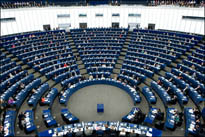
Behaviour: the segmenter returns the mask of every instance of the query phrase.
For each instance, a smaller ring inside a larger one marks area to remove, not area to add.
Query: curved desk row
[[[173,84],[173,83],[168,81],[168,80],[163,77],[159,77],[159,79],[163,84],[163,86],[167,88],[170,87],[172,93],[174,93],[177,97],[179,104],[182,106],[188,103],[188,99],[186,95],[178,88],[174,85]]]
[[[28,102],[27,102],[29,106],[33,106],[35,108],[38,102],[41,97],[49,88],[49,84],[47,83],[42,84],[39,88],[38,88],[36,92],[32,94],[33,95],[29,98]]]
[[[43,131],[39,133],[38,134],[39,137],[43,137],[62,136],[66,135],[69,136],[82,136],[85,134],[86,136],[89,130],[90,135],[92,136],[93,133],[100,134],[103,136],[104,133],[110,134],[112,129],[112,134],[113,132],[117,133],[115,134],[117,137],[117,134],[123,135],[125,136],[132,133],[132,134],[146,136],[160,137],[162,135],[162,131],[154,128],[152,128],[145,126],[134,124],[122,122],[118,122],[102,121],[98,121],[94,122],[85,122],[72,124],[66,125],[59,127]]]
[[[33,74],[29,74],[29,75],[20,80],[14,84],[9,88],[2,94],[1,94],[0,98],[4,100],[5,101],[6,101],[10,98],[8,97],[11,97],[18,92],[15,91],[17,91],[21,83],[24,83],[26,85],[34,79],[34,75]]]
[[[74,85],[74,87],[67,89],[60,98],[60,103],[62,104],[66,104],[66,103],[69,99],[72,94],[78,90],[84,87],[97,84],[103,84],[115,86],[122,89],[123,90],[124,90],[130,95],[134,102],[134,104],[139,103],[141,101],[141,97],[140,97],[138,92],[133,88],[128,85],[125,85],[119,82],[109,78],[104,78],[106,79],[96,79],[80,81],[80,82]]]

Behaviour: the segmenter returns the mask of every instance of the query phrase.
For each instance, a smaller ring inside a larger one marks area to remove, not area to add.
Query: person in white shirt
[[[91,74],[89,77],[89,80],[92,80],[93,78],[93,76]]]
[[[9,73],[10,78],[11,78],[15,77],[11,74],[13,73]]]
[[[107,66],[105,64],[101,64],[103,65],[101,66],[105,68]]]
[[[126,136],[126,134],[125,129],[121,129],[123,130],[119,133],[119,136]]]
[[[86,127],[84,131],[85,135],[87,136],[91,136],[93,132],[94,131],[90,129],[86,126]]]
[[[105,79],[104,75],[103,73],[101,79]]]

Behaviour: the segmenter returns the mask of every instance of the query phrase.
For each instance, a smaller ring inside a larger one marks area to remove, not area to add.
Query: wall
[[[204,8],[194,8],[176,7],[160,6],[156,7],[138,6],[128,6],[124,5],[122,6],[97,6],[79,7],[81,6],[75,7],[58,7],[36,8],[32,8],[10,9],[1,9],[1,18],[16,17],[16,22],[1,22],[1,35],[24,32],[28,31],[43,30],[43,25],[50,24],[52,28],[58,27],[58,24],[71,23],[71,28],[78,28],[80,22],[87,22],[87,27],[111,27],[112,22],[120,22],[120,27],[128,27],[128,23],[140,23],[141,27],[144,28],[148,26],[148,23],[152,23],[156,24],[155,29],[163,29],[181,31],[195,33],[200,34],[204,34],[204,21],[188,20],[182,20],[182,15],[189,16],[197,16],[204,17]],[[57,14],[70,14],[70,18],[60,18],[62,19],[57,18]],[[128,13],[134,13],[141,14],[141,17],[128,17]],[[79,13],[87,14],[87,17],[83,18],[79,18]],[[95,13],[103,13],[104,17],[95,17]],[[112,13],[120,13],[120,17],[112,17]]]

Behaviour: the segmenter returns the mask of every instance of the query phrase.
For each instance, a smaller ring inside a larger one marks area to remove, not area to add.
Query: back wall
[[[121,27],[127,28],[129,23],[139,23],[141,28],[147,28],[149,23],[156,24],[154,29],[162,29],[195,33],[204,35],[204,20],[200,20],[182,19],[182,16],[195,16],[204,17],[204,8],[193,8],[170,6],[159,6],[155,7],[141,6],[129,6],[125,5],[117,6],[93,6],[61,7],[56,7],[30,8],[8,9],[1,9],[1,18],[6,18],[15,17],[16,21],[7,21],[1,22],[1,35],[5,35],[10,34],[23,32],[39,30],[43,30],[43,25],[50,24],[51,28],[55,28],[60,25],[69,24],[72,26],[69,28],[79,28],[79,23],[87,23],[87,27],[111,27],[112,22],[119,22]],[[61,15],[63,14],[69,14],[71,17],[57,17],[57,15]],[[79,14],[86,14],[86,17],[79,17]],[[96,14],[100,14],[104,16],[96,17]],[[137,16],[128,16],[128,14],[134,14]],[[119,14],[119,16],[112,16],[112,14]]]

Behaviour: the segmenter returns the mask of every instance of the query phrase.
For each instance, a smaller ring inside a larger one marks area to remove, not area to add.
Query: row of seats
[[[14,84],[9,88],[2,94],[1,95],[0,97],[3,101],[4,99],[4,102],[8,100],[10,97],[14,96],[14,94],[18,93],[19,87],[22,83],[26,85],[34,79],[34,75],[33,74],[29,74],[29,75],[23,78]],[[6,104],[1,104],[4,105]]]
[[[34,121],[34,114],[33,110],[27,110],[23,113],[25,114],[25,119],[24,117],[25,122],[24,125],[25,123],[24,128],[26,133],[30,133],[36,130],[37,129],[34,123],[35,119]]]
[[[146,116],[145,120],[144,121],[144,122],[149,124],[153,124],[157,118],[157,116],[159,113],[159,109],[155,108],[153,108],[151,107],[147,115]],[[163,117],[162,115],[162,119],[163,121]]]
[[[204,100],[200,94],[192,87],[183,80],[182,79],[178,79],[177,76],[169,72],[166,72],[165,75],[166,78],[168,79],[172,78],[173,81],[177,86],[178,87],[181,89],[183,89],[187,88],[189,97],[191,98],[194,103],[198,105],[200,103]]]
[[[149,103],[150,104],[156,104],[157,100],[157,99],[155,95],[151,89],[149,87],[145,86],[142,88],[142,92],[146,99]]]
[[[15,125],[16,115],[16,111],[12,110],[7,110],[5,114],[5,117],[3,122],[4,126],[3,132],[4,130],[4,136],[6,137],[15,136]]]
[[[182,106],[188,103],[188,99],[181,90],[176,87],[176,86],[171,83],[173,82],[170,82],[166,79],[163,77],[159,77],[159,80],[162,82],[163,86],[163,87],[168,88],[170,88],[170,92],[174,93],[177,97],[179,104]]]
[[[165,127],[168,129],[175,130],[176,126],[177,128],[178,123],[176,123],[180,121],[179,118],[180,120],[178,112],[179,111],[175,108],[167,108],[166,113],[166,118]]]
[[[0,93],[1,93],[7,90],[11,85],[16,83],[18,81],[28,75],[26,74],[28,73],[26,69],[25,71],[20,71],[20,72],[15,74],[13,77],[13,74],[10,78],[6,79],[2,82],[1,81],[0,88]]]
[[[57,126],[57,122],[56,121],[53,117],[51,113],[51,110],[49,109],[45,110],[43,110],[42,115],[42,116],[47,127],[56,126]]]
[[[59,127],[43,131],[39,133],[38,134],[39,137],[48,136],[46,137],[57,136],[84,136],[82,135],[90,136],[94,135],[95,132],[98,136],[102,136],[107,133],[108,135],[113,136],[119,136],[117,135],[124,136],[133,134],[131,135],[134,136],[138,135],[147,136],[153,136],[158,137],[162,135],[162,131],[154,128],[152,128],[145,126],[123,122],[102,121],[101,121],[98,121],[94,122],[85,122],[72,124],[66,125]]]
[[[137,107],[133,107],[130,112],[126,115],[122,117],[122,122],[124,122],[133,123],[134,121],[135,116],[140,110],[141,112],[141,109]]]
[[[62,118],[67,124],[71,124],[79,122],[79,119],[72,114],[71,114],[67,108],[63,109],[62,108],[61,113]]]
[[[189,75],[193,77],[191,78],[195,78],[193,79],[200,81],[200,83],[201,83],[205,84],[204,80],[205,82],[205,74],[202,73],[195,70],[188,66],[181,64],[177,64],[177,69],[178,69],[184,72],[189,72]]]
[[[53,88],[50,90],[49,91],[47,94],[46,96],[45,94],[45,101],[40,103],[43,103],[41,104],[47,105],[51,107],[53,103],[55,98],[57,97],[58,93],[58,89],[57,88]]]
[[[169,94],[159,85],[154,81],[152,81],[151,84],[151,88],[153,88],[156,93],[157,93],[162,100],[165,106],[168,106],[166,105],[170,104],[171,100],[171,98]]]
[[[189,108],[185,108],[184,110],[185,122],[185,136],[193,135],[195,136],[199,136],[198,132],[199,132],[196,126],[196,116],[193,110],[194,109],[187,107]]]
[[[204,84],[201,83],[197,80],[188,75],[189,74],[184,73],[177,69],[173,68],[172,67],[171,73],[175,74],[176,75],[180,75],[183,79],[184,81],[188,83],[191,87],[196,88],[199,86],[200,88],[200,93],[201,91],[204,95],[205,91],[205,87]]]
[[[37,79],[36,79],[31,82],[27,85],[26,85],[24,89],[23,89],[17,94],[15,98],[14,105],[15,105],[17,109],[21,107],[22,104],[26,98],[29,94],[32,89],[35,88],[39,87],[39,86],[41,83],[41,79],[39,78]]]
[[[27,103],[28,103],[29,106],[33,106],[33,108],[35,108],[38,102],[41,97],[49,88],[49,87],[48,83],[44,83],[33,93],[32,94],[30,98],[29,98]]]
[[[92,79],[88,80],[80,81],[77,83],[73,85],[72,85],[66,90],[64,92],[61,96],[60,99],[60,103],[62,104],[66,104],[66,103],[69,99],[72,94],[77,91],[77,90],[90,85],[97,84],[104,84],[113,85],[118,87],[124,90],[130,95],[133,100],[134,104],[136,103],[140,103],[141,99],[141,97],[140,97],[138,92],[133,88],[128,85],[122,84],[122,83],[112,79],[108,78],[100,78],[102,79],[97,78],[96,79]]]

